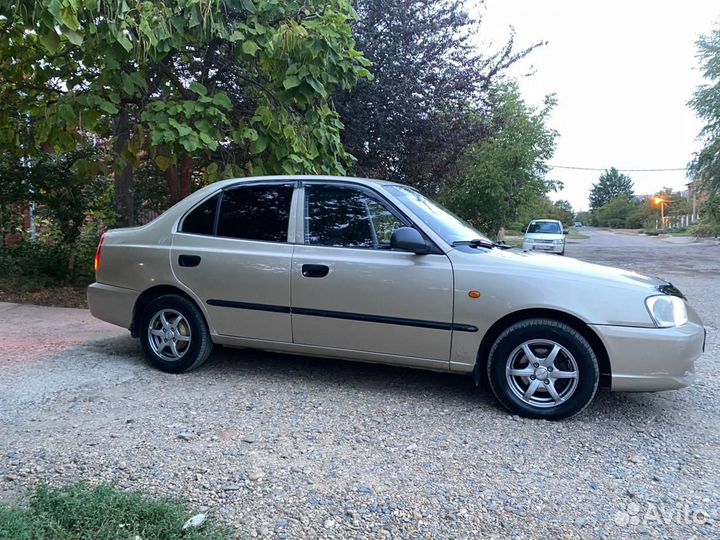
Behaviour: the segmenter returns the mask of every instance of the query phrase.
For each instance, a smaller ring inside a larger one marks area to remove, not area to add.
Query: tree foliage
[[[28,199],[30,195],[30,189],[28,183],[27,174],[16,157],[4,152],[0,157],[0,223],[1,247],[5,248],[7,235],[15,229],[22,222],[22,211],[23,205]]]
[[[720,193],[720,21],[710,35],[701,36],[697,43],[698,52],[697,56],[700,62],[703,75],[708,82],[700,86],[696,90],[693,98],[689,103],[696,113],[705,123],[700,135],[704,145],[703,149],[696,155],[690,166],[690,172],[699,179],[702,186],[714,193]]]
[[[544,199],[546,194],[560,187],[560,183],[546,178],[548,167],[546,163],[554,152],[557,133],[546,125],[546,119],[554,104],[553,98],[547,98],[544,108],[537,110],[528,106],[520,97],[517,87],[513,85],[506,85],[490,93],[490,102],[497,111],[492,121],[499,127],[490,137],[474,146],[467,152],[462,161],[462,172],[460,180],[443,191],[443,200],[450,208],[485,231],[492,234],[518,218],[521,209],[528,207]]]
[[[697,181],[696,187],[706,192],[708,196],[701,209],[702,220],[701,229],[705,235],[717,235],[720,231],[720,21],[709,35],[702,36],[697,42],[698,55],[703,75],[708,82],[698,87],[689,104],[705,123],[700,135],[703,145],[702,150],[696,154],[689,167],[689,172]]]
[[[113,139],[113,164],[117,182],[132,183],[130,174],[145,154],[170,178],[182,176],[185,191],[196,162],[204,166],[211,180],[220,175],[274,173],[344,173],[351,159],[339,139],[342,125],[328,98],[335,89],[350,89],[360,77],[369,77],[368,62],[355,48],[349,24],[356,16],[349,0],[328,3],[318,0],[163,0],[136,2],[121,0],[21,0],[14,5],[0,7],[2,78],[1,100],[20,95],[19,115],[6,108],[0,121],[31,118],[34,143],[61,152],[74,150],[88,134]],[[0,130],[0,144],[18,145],[10,129]],[[127,221],[128,208],[121,208]]]
[[[589,200],[591,210],[596,210],[604,206],[612,200],[618,197],[624,197],[629,198],[633,196],[633,183],[630,177],[612,167],[601,174],[597,183],[593,184],[590,195]]]
[[[357,175],[391,179],[420,187],[435,194],[447,177],[456,172],[455,164],[465,148],[487,136],[493,129],[492,124],[477,121],[478,117],[490,118],[492,110],[487,95],[509,66],[529,53],[535,46],[519,51],[514,50],[512,37],[498,53],[485,56],[479,53],[474,39],[479,25],[468,13],[461,0],[357,0],[356,5],[360,17],[354,29],[357,46],[373,63],[374,81],[361,81],[352,91],[337,95],[336,103],[344,125],[343,140],[349,152],[358,159],[352,171]]]
[[[614,228],[625,228],[629,217],[635,211],[636,206],[630,198],[624,195],[620,195],[613,198],[596,211],[596,219],[599,226]]]

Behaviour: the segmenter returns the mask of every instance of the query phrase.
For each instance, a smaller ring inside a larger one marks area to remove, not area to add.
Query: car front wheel
[[[141,343],[146,356],[153,366],[165,372],[179,373],[191,370],[201,365],[209,356],[213,346],[205,319],[197,307],[189,300],[179,295],[164,295],[153,300],[148,304],[141,315],[139,329]]]
[[[555,320],[542,318],[520,321],[507,328],[497,339],[491,349],[487,366],[490,385],[497,399],[510,411],[528,417],[555,420],[567,418],[579,413],[589,405],[596,393],[599,381],[599,370],[596,357],[589,343],[578,331],[566,324]]]

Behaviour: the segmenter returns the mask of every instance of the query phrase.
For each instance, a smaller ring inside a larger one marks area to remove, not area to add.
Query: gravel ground
[[[122,330],[95,320],[84,310],[0,304],[2,384],[0,388],[0,501],[20,501],[37,481],[105,480],[154,494],[177,496],[206,507],[237,528],[239,537],[286,538],[631,538],[646,537],[683,538],[719,536],[720,474],[719,470],[720,384],[720,308],[714,293],[720,283],[720,246],[698,244],[676,245],[654,239],[619,248],[610,233],[592,231],[590,240],[568,244],[568,255],[673,278],[709,326],[707,351],[697,364],[700,382],[686,390],[655,394],[598,394],[594,404],[579,417],[558,424],[509,416],[485,388],[474,389],[467,378],[397,368],[248,351],[218,350],[206,365],[191,374],[176,376],[152,370],[143,362],[138,343]]]

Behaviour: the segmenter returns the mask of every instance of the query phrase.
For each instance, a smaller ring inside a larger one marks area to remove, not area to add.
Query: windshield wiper
[[[487,239],[479,239],[465,240],[460,240],[452,242],[452,246],[465,245],[473,247],[483,247],[491,249],[494,248],[505,249],[509,249],[513,247],[503,243],[496,242],[492,242]]]

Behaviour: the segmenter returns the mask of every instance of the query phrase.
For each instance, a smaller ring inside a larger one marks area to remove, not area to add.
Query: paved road
[[[717,274],[720,269],[720,242],[700,241],[685,237],[671,238],[651,237],[627,234],[592,228],[583,228],[580,232],[591,237],[584,240],[570,240],[566,248],[566,256],[575,257],[592,262],[636,270],[641,273],[656,275],[666,278],[676,276],[696,276],[700,274]]]
[[[246,351],[218,351],[201,370],[177,377],[151,370],[127,332],[90,318],[88,311],[0,304],[0,500],[18,500],[38,481],[105,480],[153,494],[179,496],[208,509],[236,527],[242,537],[363,539],[488,538],[719,538],[720,478],[720,336],[717,326],[720,319],[720,246],[701,244],[676,245],[656,238],[636,238],[590,229],[591,238],[569,244],[566,255],[668,277],[685,292],[709,328],[707,351],[697,364],[699,383],[682,391],[653,394],[599,394],[592,406],[577,418],[557,424],[519,419],[504,412],[486,389],[474,390],[466,378],[404,369]]]

